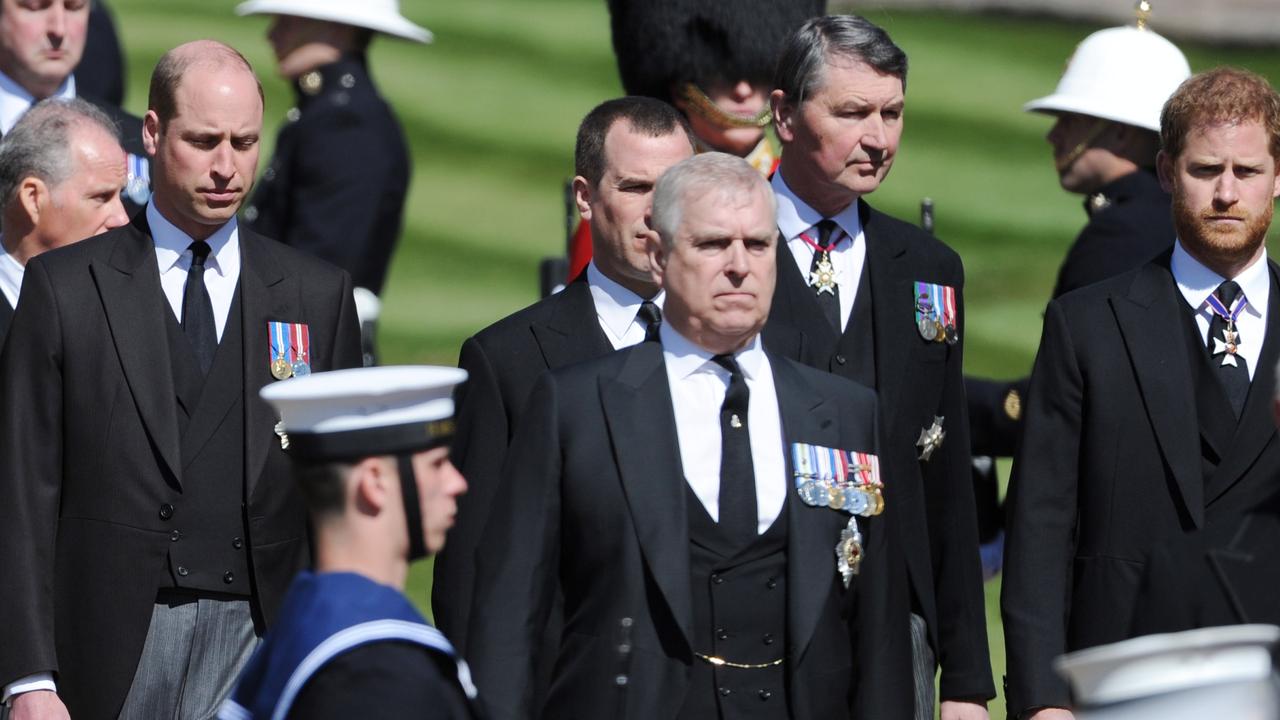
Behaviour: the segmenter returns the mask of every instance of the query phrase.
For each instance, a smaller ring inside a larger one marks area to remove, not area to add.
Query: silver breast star
[[[930,427],[922,430],[916,445],[921,448],[921,453],[918,459],[928,461],[934,451],[938,449],[944,440],[946,435],[942,428],[945,418],[941,416],[935,416],[933,423]]]

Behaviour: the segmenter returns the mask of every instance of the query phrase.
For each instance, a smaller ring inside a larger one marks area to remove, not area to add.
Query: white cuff
[[[47,690],[56,692],[56,686],[51,672],[43,672],[30,675],[4,686],[2,702],[7,705],[14,696],[28,692],[39,690]]]

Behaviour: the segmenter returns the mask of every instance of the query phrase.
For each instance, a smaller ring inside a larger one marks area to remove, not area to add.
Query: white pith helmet
[[[287,15],[335,22],[359,27],[421,43],[430,43],[434,37],[430,31],[410,21],[401,15],[398,0],[247,0],[234,8],[237,15],[267,14]]]
[[[1128,26],[1109,28],[1095,32],[1081,42],[1072,56],[1054,93],[1026,104],[1023,110],[1047,113],[1071,112],[1109,120],[1159,132],[1161,111],[1166,101],[1191,73],[1187,59],[1173,43],[1145,27],[1144,17],[1138,27]]]

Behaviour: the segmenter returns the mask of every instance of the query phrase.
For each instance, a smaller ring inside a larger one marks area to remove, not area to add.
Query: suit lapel
[[[0,293],[0,347],[3,347],[3,341],[7,333],[7,330],[13,316],[14,310],[4,295]]]
[[[1200,472],[1199,435],[1195,414],[1186,410],[1194,406],[1193,381],[1180,323],[1184,304],[1177,292],[1168,266],[1170,254],[1166,253],[1158,263],[1148,264],[1139,271],[1127,295],[1111,297],[1110,301],[1158,442],[1179,489],[1184,506],[1196,527],[1202,526],[1204,518],[1204,481]]]
[[[788,362],[778,356],[770,356],[783,430],[789,499],[787,503],[788,521],[788,634],[794,647],[793,658],[801,657],[813,636],[835,572],[834,548],[838,540],[838,527],[847,522],[844,515],[826,508],[814,508],[805,504],[794,490],[790,444],[800,442],[827,447],[839,447],[839,431],[835,407],[815,391]]]
[[[545,324],[535,324],[531,328],[548,368],[555,369],[581,360],[606,355],[614,349],[600,328],[589,286],[584,274],[563,289],[554,313]]]
[[[269,368],[268,321],[308,322],[302,315],[296,278],[291,274],[286,274],[269,248],[269,242],[241,225],[239,231],[241,254],[240,291],[244,374],[244,396],[247,497],[251,497],[264,465],[271,443],[279,441],[272,431],[276,421],[270,406],[258,396],[259,389],[274,381]]]
[[[1277,266],[1269,265],[1271,284],[1267,315],[1267,328],[1261,353],[1235,436],[1206,489],[1206,504],[1211,503],[1237,483],[1258,457],[1276,438],[1276,427],[1272,415],[1274,385],[1274,371],[1280,351],[1280,288],[1275,276]]]
[[[117,354],[144,425],[173,477],[180,483],[180,452],[174,380],[169,355],[165,313],[172,313],[161,287],[155,252],[144,213],[139,213],[128,228],[121,232],[109,260],[92,262],[91,271],[104,308]]]
[[[871,283],[875,363],[878,393],[883,400],[886,394],[895,394],[913,347],[922,344],[916,336],[913,299],[913,280],[933,281],[929,278],[912,278],[910,270],[910,260],[905,243],[896,233],[886,231],[878,220],[880,216],[859,200],[868,266],[867,278]],[[887,419],[886,430],[894,425],[896,416],[894,404],[881,401],[881,416]]]
[[[601,400],[623,489],[645,562],[682,632],[686,643],[691,647],[693,617],[690,579],[689,534],[684,476],[680,459],[670,392],[661,347],[656,343],[643,343],[628,351],[627,359],[617,378],[600,378]]]

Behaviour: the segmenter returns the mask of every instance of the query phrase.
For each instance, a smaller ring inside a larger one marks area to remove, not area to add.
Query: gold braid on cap
[[[746,118],[728,113],[717,106],[702,90],[692,83],[686,83],[681,89],[680,95],[698,115],[711,122],[726,128],[764,128],[771,122],[771,111],[768,103],[754,118]]]

